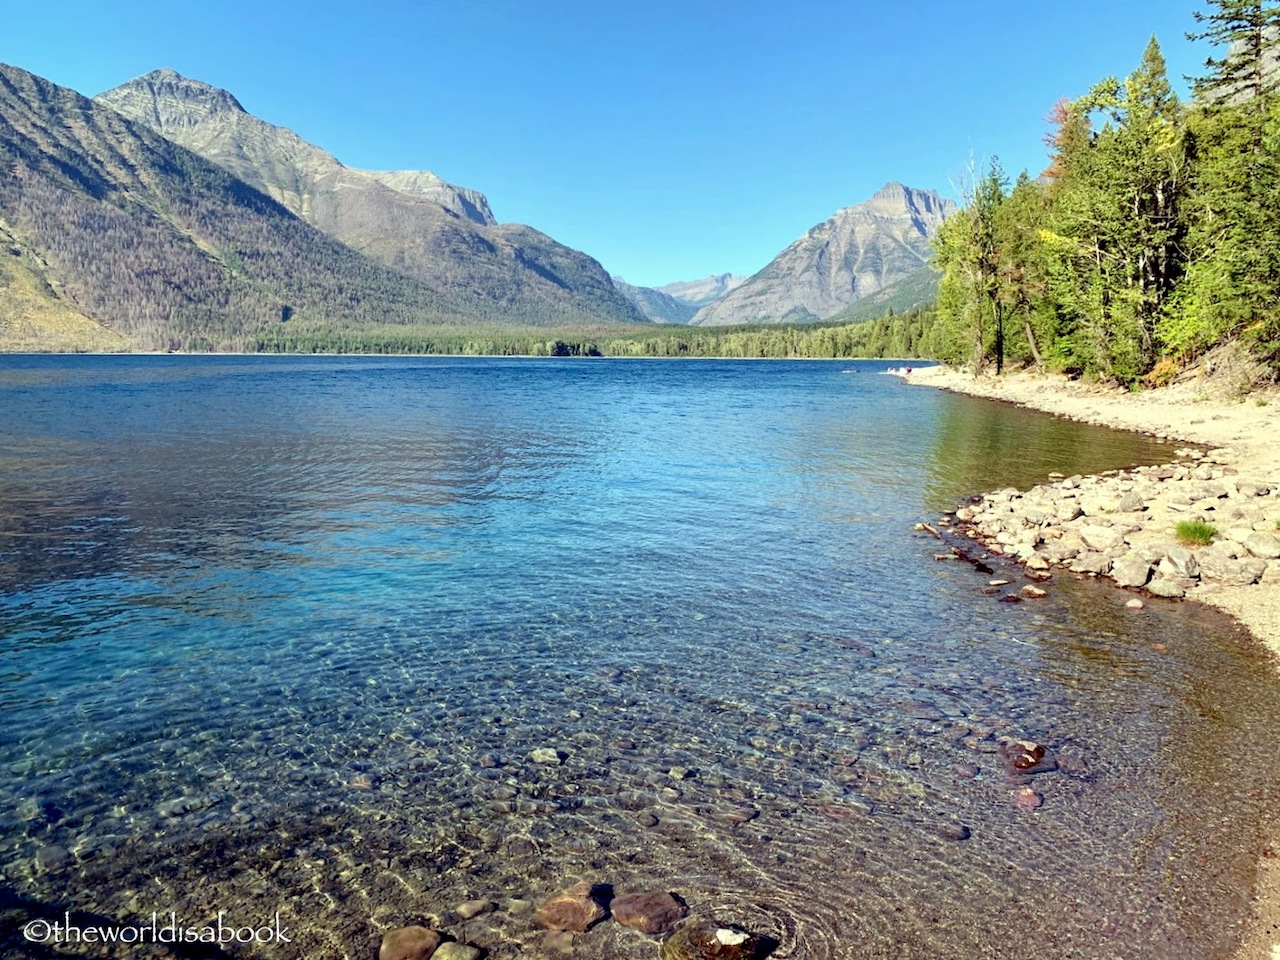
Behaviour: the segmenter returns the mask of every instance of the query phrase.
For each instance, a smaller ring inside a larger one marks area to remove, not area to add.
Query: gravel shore
[[[1167,466],[1138,468],[1090,477],[1054,477],[1028,491],[998,490],[956,513],[958,522],[990,549],[1015,557],[1032,569],[1108,577],[1136,592],[1201,601],[1231,614],[1274,653],[1280,655],[1280,392],[1273,389],[1244,393],[1207,377],[1139,394],[1039,373],[977,378],[941,366],[911,369],[906,382],[1004,401],[1073,419],[1193,444],[1202,449],[1173,448],[1177,455]],[[1280,960],[1280,833],[1262,853],[1255,893],[1255,917],[1245,930],[1236,960]],[[1181,520],[1200,520],[1217,528],[1212,542],[1201,547],[1181,544],[1174,531]]]

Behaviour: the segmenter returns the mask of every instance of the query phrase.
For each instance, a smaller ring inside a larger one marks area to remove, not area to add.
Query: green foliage
[[[1041,185],[1024,174],[1010,193],[1001,191],[997,168],[978,181],[966,208],[942,228],[935,243],[937,267],[942,270],[936,323],[927,338],[937,358],[980,367],[993,360],[998,372],[1005,358],[1128,385],[1168,382],[1179,367],[1227,339],[1238,338],[1275,370],[1280,370],[1280,95],[1274,62],[1280,47],[1280,5],[1216,0],[1210,13],[1196,15],[1206,37],[1229,48],[1197,85],[1202,99],[1187,107],[1173,95],[1159,45],[1152,38],[1137,69],[1123,80],[1105,78],[1083,97],[1056,107],[1052,162]]]
[[[1280,77],[1273,68],[1280,45],[1280,5],[1259,0],[1213,0],[1210,12],[1195,11],[1192,16],[1203,29],[1187,34],[1190,40],[1208,40],[1226,51],[1221,58],[1210,57],[1205,62],[1206,74],[1195,81],[1195,93],[1202,102],[1248,102],[1260,108],[1269,96],[1276,92]]]
[[[1213,525],[1200,520],[1183,520],[1176,525],[1176,535],[1179,541],[1186,545],[1208,545],[1217,533],[1217,528]]]

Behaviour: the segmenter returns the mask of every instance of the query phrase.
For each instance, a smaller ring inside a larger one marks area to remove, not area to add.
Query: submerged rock
[[[613,918],[621,925],[648,935],[662,935],[670,931],[677,923],[688,915],[688,908],[684,902],[669,892],[654,891],[627,895],[614,899],[610,906]]]
[[[434,955],[441,942],[441,934],[424,927],[415,925],[394,929],[385,934],[382,940],[377,960],[427,960]]]
[[[1036,742],[1025,740],[1013,740],[1000,743],[1000,754],[1013,770],[1019,773],[1039,773],[1054,769],[1056,765],[1044,746]]]
[[[757,936],[736,925],[722,925],[715,922],[703,922],[685,925],[661,946],[660,960],[757,960],[768,955],[775,944],[769,938]]]
[[[464,902],[456,906],[453,911],[460,920],[466,921],[495,910],[497,904],[488,900],[477,899]]]
[[[434,960],[477,960],[481,955],[482,951],[478,948],[469,944],[450,941],[441,944],[432,956]]]
[[[1043,804],[1043,797],[1033,789],[1027,788],[1021,788],[1013,793],[1010,802],[1017,809],[1026,812],[1034,811]]]
[[[41,847],[37,852],[35,858],[35,865],[38,873],[46,873],[62,869],[71,862],[71,854],[62,846],[54,844]]]
[[[606,911],[600,900],[607,901],[612,891],[605,885],[596,885],[585,881],[550,896],[537,909],[534,916],[547,929],[559,931],[584,932],[605,917]]]

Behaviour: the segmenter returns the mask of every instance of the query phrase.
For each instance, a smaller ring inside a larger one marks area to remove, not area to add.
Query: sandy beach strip
[[[1280,390],[1273,388],[1242,393],[1209,377],[1136,393],[1047,374],[1018,373],[977,378],[942,366],[913,368],[904,378],[907,382],[1008,402],[1075,420],[1152,435],[1209,448],[1203,459],[1183,458],[1176,479],[1190,484],[1227,482],[1234,493],[1237,479],[1268,486],[1277,495],[1250,502],[1260,533],[1280,534],[1280,529],[1271,529],[1280,518]],[[1240,585],[1203,580],[1187,584],[1186,598],[1207,604],[1231,614],[1274,653],[1280,656],[1280,560],[1272,559],[1258,582]],[[1280,960],[1280,833],[1273,824],[1271,841],[1262,852],[1254,894],[1255,914],[1245,930],[1235,960]],[[1116,484],[1132,483],[1143,492],[1143,512],[1126,516],[1130,541],[1172,540],[1173,509],[1195,513],[1194,505],[1179,502],[1187,498],[1169,493],[1178,483],[1165,484],[1153,497],[1150,475],[1135,474],[1127,478],[1082,478],[1085,486],[1107,484],[1114,496]],[[1046,484],[1043,494],[1052,504],[1053,484]],[[1017,513],[1016,502],[1003,511]],[[1153,580],[1161,576],[1153,563]],[[1247,560],[1258,563],[1244,551],[1239,551]],[[1190,475],[1202,464],[1198,477]]]

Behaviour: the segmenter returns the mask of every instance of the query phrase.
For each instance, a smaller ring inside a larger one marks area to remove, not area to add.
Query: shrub
[[[1179,522],[1176,527],[1177,538],[1185,545],[1205,545],[1211,542],[1217,531],[1215,526],[1200,520],[1185,520]]]

